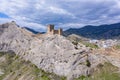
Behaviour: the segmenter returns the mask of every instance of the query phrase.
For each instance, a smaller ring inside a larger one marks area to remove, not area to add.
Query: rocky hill
[[[108,62],[111,61],[113,62],[115,66],[120,67],[119,63],[120,61],[118,57],[117,61],[113,56],[112,60],[109,59],[112,58],[103,54],[94,54],[92,53],[96,51],[90,51],[92,50],[88,47],[87,47],[80,43],[78,44],[74,44],[64,36],[56,35],[43,34],[39,36],[33,36],[36,35],[32,33],[23,28],[17,26],[15,22],[9,22],[11,23],[7,23],[0,25],[0,51],[5,52],[13,52],[18,55],[26,61],[29,61],[34,64],[40,69],[44,70],[46,72],[53,73],[58,75],[67,77],[67,80],[73,80],[73,78],[78,78],[78,77],[83,75],[87,76],[93,73],[95,68],[100,64],[104,64],[104,62]],[[116,64],[117,62],[118,64]]]
[[[59,75],[63,76],[67,76],[71,74],[75,75],[74,73],[71,73],[72,67],[72,65],[74,65],[78,56],[75,55],[78,54],[79,54],[84,51],[82,50],[77,50],[75,49],[73,44],[68,40],[64,37],[59,35],[45,35],[38,38],[39,37],[33,37],[33,34],[30,32],[26,31],[26,30],[21,28],[16,25],[16,23],[12,22],[10,23],[2,24],[5,25],[7,24],[7,26],[3,27],[2,31],[1,29],[0,44],[0,50],[3,51],[12,51],[24,58],[25,60],[29,60],[30,61],[36,65],[40,68],[41,68],[46,71],[53,72]],[[81,72],[81,70],[79,74],[76,74],[79,75],[84,73],[85,75],[85,72]],[[76,68],[76,66],[73,67]],[[83,68],[82,66],[81,68]]]
[[[120,23],[115,23],[117,24],[105,25],[95,26],[89,25],[82,28],[77,28],[79,29],[72,28],[65,31],[64,34],[67,36],[72,34],[76,34],[87,38],[96,39],[111,39],[115,38],[116,39],[120,39]]]

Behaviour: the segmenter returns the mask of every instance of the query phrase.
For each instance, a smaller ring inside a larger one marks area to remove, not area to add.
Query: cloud
[[[36,23],[28,22],[30,23],[26,22],[19,22],[20,25],[24,24],[25,25],[20,27],[25,27],[29,26],[29,28],[33,28],[34,30],[38,31],[42,30],[40,31],[45,31],[46,29],[44,25]]]
[[[86,25],[87,24],[77,23],[71,23],[61,24],[61,23],[57,25],[58,27],[56,28],[64,28],[64,30],[66,30],[70,28],[78,28],[79,27],[80,28]]]
[[[0,22],[6,22],[10,20],[15,20],[18,24],[22,26],[26,26],[37,30],[45,31],[46,29],[45,25],[50,24],[54,24],[58,27],[61,27],[65,29],[72,28],[79,28],[89,24],[93,25],[108,24],[117,23],[115,22],[120,22],[120,1],[118,0],[0,0],[0,12],[3,13],[9,17],[10,18],[0,18],[1,21]]]
[[[0,24],[12,21],[12,19],[8,18],[0,18]]]

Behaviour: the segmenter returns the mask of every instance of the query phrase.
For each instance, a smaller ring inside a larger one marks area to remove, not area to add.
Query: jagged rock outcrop
[[[38,37],[32,36],[35,35],[28,31],[23,28],[18,27],[15,22],[10,22],[12,23],[8,23],[1,25],[0,26],[0,51],[12,51],[24,58],[26,60],[28,60],[35,64],[38,67],[44,70],[49,72],[53,72],[56,74],[63,76],[67,76],[68,80],[70,80],[74,77],[78,77],[81,75],[89,75],[94,67],[98,65],[101,62],[99,61],[103,62],[107,60],[102,57],[103,56],[99,56],[92,54],[91,55],[88,49],[90,48],[85,48],[75,49],[75,46],[68,40],[64,37],[60,35],[53,35],[45,34]],[[92,64],[91,63],[91,67],[90,67],[86,65],[86,60],[89,59]]]

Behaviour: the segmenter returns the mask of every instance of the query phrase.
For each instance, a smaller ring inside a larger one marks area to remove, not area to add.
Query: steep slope
[[[26,61],[24,60],[14,53],[4,52],[0,52],[0,80],[57,80],[55,79],[59,80],[63,80],[65,79],[64,77],[60,77],[52,73],[45,72],[42,70],[37,68],[36,65],[32,64],[30,61]]]
[[[64,35],[76,34],[87,38],[98,39],[109,39],[116,38],[120,39],[120,23],[115,23],[117,24],[106,25],[94,26],[88,25],[90,26],[84,26],[86,27],[76,29],[74,28],[69,29],[64,32],[66,34]]]

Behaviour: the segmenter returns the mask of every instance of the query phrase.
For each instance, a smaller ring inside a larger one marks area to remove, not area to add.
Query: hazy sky
[[[43,31],[46,29],[46,25],[49,24],[55,24],[57,28],[58,27],[61,27],[65,29],[72,28],[78,28],[82,27],[86,25],[95,25],[106,24],[110,24],[120,22],[120,0],[0,0],[0,23],[9,22],[12,20],[16,21],[20,26],[26,26],[34,29]]]

